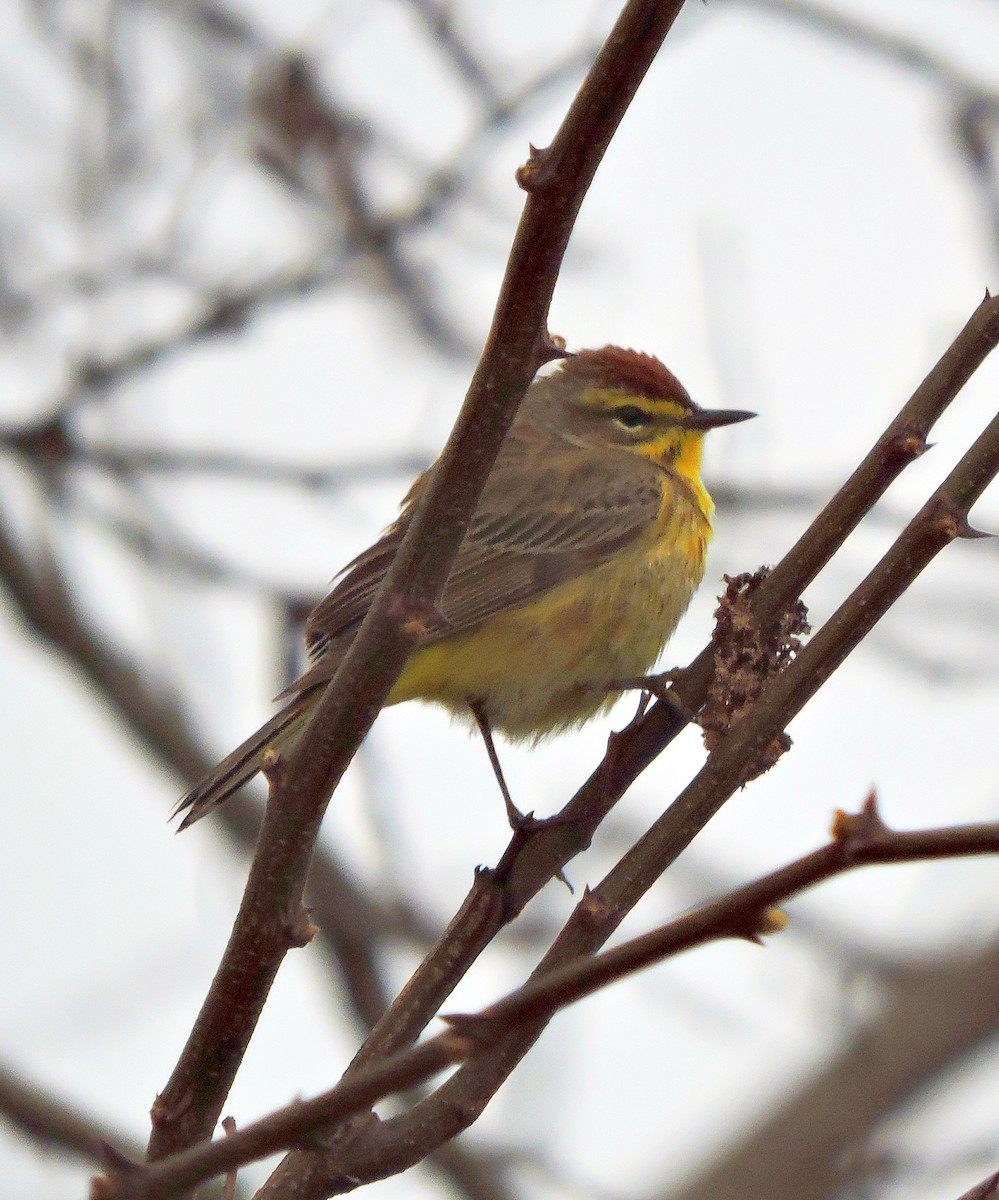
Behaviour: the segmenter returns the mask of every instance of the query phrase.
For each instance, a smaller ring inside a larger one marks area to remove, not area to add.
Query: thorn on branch
[[[920,432],[912,432],[902,437],[897,444],[901,456],[907,460],[914,460],[930,450],[933,444],[927,442]]]
[[[785,911],[777,907],[768,907],[760,916],[760,922],[757,930],[759,938],[775,935],[786,929],[789,923],[789,917]]]
[[[170,1105],[161,1093],[157,1095],[150,1109],[150,1120],[154,1129],[165,1127],[174,1122],[186,1112],[193,1102],[193,1092],[188,1088],[180,1102],[174,1105]]]
[[[268,747],[262,752],[260,760],[260,770],[268,785],[269,791],[273,791],[280,783],[284,775],[284,761],[280,751],[273,747]]]
[[[881,840],[892,832],[881,817],[878,808],[876,791],[872,789],[866,798],[860,812],[856,814],[849,814],[842,810],[836,810],[831,827],[831,835],[835,841],[845,844],[870,844]]]
[[[928,443],[924,430],[914,424],[906,422],[894,429],[891,437],[886,448],[886,458],[905,465],[920,457],[933,447],[933,443]]]
[[[538,189],[542,184],[540,168],[546,153],[545,149],[529,144],[529,156],[527,161],[519,166],[515,172],[515,181],[520,188],[529,194]]]
[[[288,922],[288,940],[291,948],[303,948],[308,945],[316,934],[320,932],[319,928],[311,919],[311,911],[301,905]]]
[[[731,920],[728,935],[739,938],[761,947],[765,944],[763,938],[782,932],[789,923],[789,918],[784,911],[776,907],[769,907],[765,909],[755,908],[737,913]]]
[[[971,540],[994,537],[991,533],[976,529],[971,525],[965,508],[951,500],[942,498],[937,505],[939,515],[932,518],[930,526],[933,532],[947,541],[960,538]]]
[[[935,519],[932,524],[933,531],[946,541],[950,541],[960,536],[962,521],[966,524],[968,519],[962,514],[954,511],[949,511],[949,506],[943,506],[944,510]]]
[[[704,733],[704,744],[709,753],[722,743],[735,724],[752,709],[770,679],[787,668],[801,648],[803,636],[810,632],[805,605],[799,599],[765,627],[761,627],[752,610],[750,598],[771,570],[765,566],[755,572],[725,577],[726,590],[715,613],[715,674],[698,721]],[[747,764],[744,784],[771,768],[792,745],[787,733],[780,733]]]
[[[971,540],[995,538],[997,535],[987,531],[980,530],[972,526],[966,516],[965,517],[957,535],[959,538]]]
[[[576,910],[579,915],[593,925],[599,926],[605,923],[612,912],[612,907],[599,892],[594,892],[586,885]]]

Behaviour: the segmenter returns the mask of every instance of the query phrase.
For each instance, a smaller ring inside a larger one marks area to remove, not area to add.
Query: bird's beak
[[[738,423],[756,417],[756,413],[738,410],[696,410],[683,418],[681,424],[684,429],[699,431]]]

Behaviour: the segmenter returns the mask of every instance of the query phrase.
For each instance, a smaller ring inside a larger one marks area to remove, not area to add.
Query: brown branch
[[[502,891],[494,874],[480,874],[457,916],[372,1033],[350,1070],[356,1070],[410,1043],[428,1023],[471,964],[509,918],[587,844],[594,829],[629,785],[683,726],[683,720],[672,706],[658,704],[641,720],[613,738],[608,757],[564,809],[560,820],[525,842],[515,837],[501,863]],[[987,298],[838,494],[766,580],[754,597],[756,606],[776,612],[817,574],[905,465],[917,456],[932,425],[999,340],[999,302]],[[696,710],[712,674],[714,649],[710,644],[688,670],[681,695]],[[295,1155],[280,1172],[294,1171]]]
[[[536,154],[520,179],[529,194],[511,253],[490,334],[457,423],[391,569],[335,679],[272,791],[241,908],[223,959],[181,1058],[156,1106],[149,1154],[153,1160],[211,1134],[282,959],[296,941],[303,883],[326,804],[414,647],[427,612],[434,608],[462,536],[522,396],[539,366],[555,354],[547,338],[546,318],[558,271],[579,207],[610,140],[682,4],[682,0],[630,0],[549,149]]]
[[[531,982],[477,1014],[449,1017],[450,1029],[423,1044],[375,1064],[314,1099],[297,1102],[222,1138],[175,1154],[168,1159],[115,1176],[101,1194],[109,1200],[152,1200],[191,1188],[200,1182],[310,1139],[324,1124],[366,1111],[375,1102],[434,1075],[454,1063],[473,1058],[496,1044],[509,1032],[552,1014],[616,981],[697,946],[731,937],[756,939],[783,926],[773,908],[819,883],[863,866],[999,853],[999,822],[901,833],[891,830],[880,819],[872,795],[858,816],[837,815],[830,844],[613,950],[565,966]],[[382,1161],[377,1173],[351,1174],[349,1188],[389,1173]],[[585,896],[582,906],[600,905],[598,897]],[[302,1197],[317,1194],[312,1188],[294,1193]],[[399,1151],[411,1157],[415,1148],[406,1145]],[[410,1163],[393,1162],[392,1172]]]
[[[297,1102],[214,1142],[205,1142],[145,1166],[133,1164],[127,1172],[114,1173],[97,1181],[97,1193],[101,1200],[150,1200],[183,1192],[208,1179],[260,1159],[289,1144],[297,1144],[324,1123],[364,1112],[379,1100],[418,1085],[468,1056],[475,1046],[470,1038],[449,1030],[422,1045],[379,1063],[372,1069],[311,1100]]]
[[[975,856],[999,852],[999,822],[905,832],[892,831],[881,820],[873,793],[856,817],[838,811],[832,828],[833,840],[823,848],[699,908],[663,927],[592,958],[581,958],[537,977],[513,994],[473,1017],[446,1017],[457,1030],[475,1035],[477,1022],[486,1022],[497,1028],[548,1015],[646,967],[691,948],[722,937],[739,937],[756,940],[783,927],[783,921],[774,917],[771,908],[832,877],[861,866]],[[607,920],[601,888],[586,894],[579,907],[598,923]]]

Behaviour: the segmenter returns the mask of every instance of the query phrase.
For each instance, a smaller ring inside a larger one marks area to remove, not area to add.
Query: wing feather
[[[446,622],[426,636],[428,641],[471,629],[499,611],[525,603],[595,567],[639,540],[660,516],[663,496],[660,468],[633,455],[604,454],[597,458],[584,450],[540,439],[541,445],[528,455],[520,445],[500,457],[464,538],[442,596],[441,610]],[[313,666],[289,691],[330,678],[390,566],[411,518],[413,503],[409,503],[397,522],[372,546],[349,564],[331,593],[316,607],[307,624],[306,640]]]

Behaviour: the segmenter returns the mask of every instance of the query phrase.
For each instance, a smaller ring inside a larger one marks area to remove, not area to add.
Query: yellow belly
[[[445,638],[416,651],[390,695],[390,705],[415,698],[442,704],[456,714],[468,716],[468,698],[481,700],[493,728],[515,740],[536,739],[578,725],[610,706],[621,693],[607,686],[645,674],[654,666],[702,578],[710,524],[702,514],[684,504],[665,529],[580,578],[554,588],[539,599],[493,616],[473,630]]]

